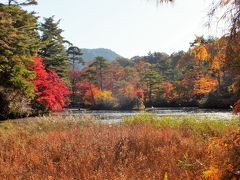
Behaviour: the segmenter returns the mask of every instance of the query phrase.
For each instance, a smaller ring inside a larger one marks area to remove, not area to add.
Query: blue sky
[[[173,4],[168,4],[157,6],[154,0],[59,0],[39,0],[39,5],[29,9],[36,11],[40,17],[48,17],[54,15],[56,20],[61,19],[60,27],[64,30],[63,36],[75,45],[81,48],[98,48],[102,47],[111,49],[123,56],[129,58],[138,55],[146,55],[149,51],[153,51],[172,53],[181,50],[187,50],[189,47],[189,42],[193,41],[195,35],[215,35],[221,33],[215,27],[210,30],[203,25],[207,22],[207,11],[212,0],[178,0]]]

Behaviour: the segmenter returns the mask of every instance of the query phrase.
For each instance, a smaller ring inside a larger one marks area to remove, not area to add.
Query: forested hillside
[[[107,61],[111,62],[116,59],[120,57],[122,57],[113,51],[112,50],[103,48],[91,49],[82,48],[81,50],[82,50],[83,55],[82,57],[85,62],[87,61],[94,60],[97,56],[101,56],[105,58]]]

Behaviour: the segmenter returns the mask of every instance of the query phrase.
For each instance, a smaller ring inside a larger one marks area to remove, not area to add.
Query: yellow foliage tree
[[[203,45],[199,45],[201,46],[196,47],[196,56],[199,61],[207,61],[208,59],[208,52],[205,46]]]
[[[118,104],[116,98],[115,99],[112,95],[112,91],[106,90],[101,90],[103,91],[99,91],[95,96],[96,106],[98,106],[105,109],[111,109],[115,108]]]
[[[112,92],[107,90],[102,90],[104,91],[99,91],[95,96],[96,100],[107,100],[112,98]]]

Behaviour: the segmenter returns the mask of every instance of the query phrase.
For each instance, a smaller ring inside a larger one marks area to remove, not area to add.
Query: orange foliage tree
[[[195,69],[199,72],[198,73],[196,79],[194,88],[194,92],[197,94],[207,94],[213,90],[217,89],[218,91],[216,92],[220,93],[221,80],[224,73],[224,69],[226,57],[226,41],[224,38],[218,39],[212,39],[206,40],[202,37],[197,37],[192,45],[193,46],[192,51],[195,55],[196,58],[199,62]],[[205,62],[204,64],[199,63],[202,61],[206,61]]]
[[[82,80],[84,81],[77,83],[77,94],[78,94],[80,98],[79,97],[79,102],[80,100],[82,104],[83,103],[88,106],[91,105],[95,105],[96,103],[96,98],[95,100],[96,95],[100,92],[100,90],[97,86],[90,82],[86,80]]]
[[[163,90],[163,92],[161,96],[168,101],[169,101],[173,100],[174,96],[174,88],[172,83],[170,82],[163,82],[161,85],[161,86]]]
[[[207,94],[212,91],[217,87],[217,80],[212,78],[207,77],[203,77],[197,80],[196,81],[194,86],[194,90],[195,94],[199,95],[202,94]]]

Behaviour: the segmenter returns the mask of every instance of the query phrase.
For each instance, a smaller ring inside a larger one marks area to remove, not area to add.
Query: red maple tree
[[[45,70],[41,58],[34,58],[35,63],[33,68],[34,72],[35,70],[36,76],[33,82],[36,95],[36,102],[43,106],[48,110],[53,111],[62,111],[64,106],[69,102],[69,100],[66,96],[70,93],[68,88],[66,85],[53,70]]]

